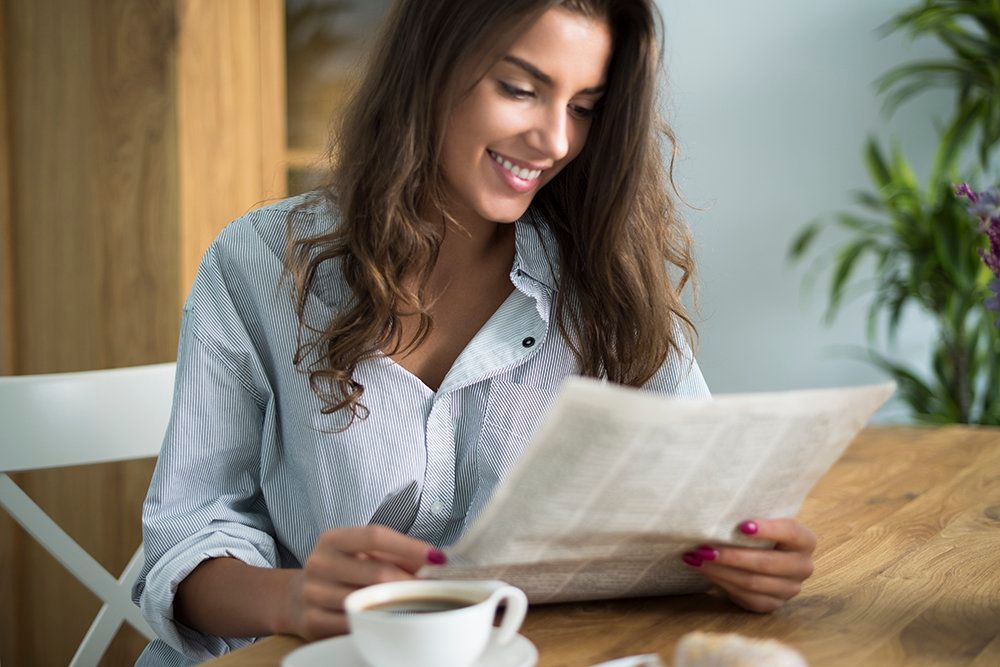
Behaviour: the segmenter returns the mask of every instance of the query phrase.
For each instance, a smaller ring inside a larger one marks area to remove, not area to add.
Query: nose
[[[529,142],[533,148],[553,161],[557,161],[563,158],[568,154],[570,142],[570,127],[567,121],[567,112],[564,105],[557,108],[545,108],[540,110],[530,134]]]

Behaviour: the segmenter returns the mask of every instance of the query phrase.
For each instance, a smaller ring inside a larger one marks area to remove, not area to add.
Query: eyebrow
[[[524,70],[535,79],[550,87],[554,84],[552,78],[527,61],[512,55],[508,55],[503,56],[502,61],[510,63],[519,67]],[[597,86],[583,89],[577,94],[597,94],[605,92],[605,85]]]

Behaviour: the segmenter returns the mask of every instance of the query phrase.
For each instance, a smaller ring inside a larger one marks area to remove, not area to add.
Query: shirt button
[[[534,338],[529,336],[524,339],[523,338],[522,344],[525,348],[529,348],[533,346],[535,344],[535,340]]]
[[[432,514],[438,516],[444,511],[444,506],[442,502],[438,500],[432,504],[430,509]]]

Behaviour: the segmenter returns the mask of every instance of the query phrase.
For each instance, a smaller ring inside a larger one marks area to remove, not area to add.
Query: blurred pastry
[[[754,639],[735,634],[691,632],[681,638],[676,648],[673,667],[808,667],[807,663],[800,653],[778,641]]]

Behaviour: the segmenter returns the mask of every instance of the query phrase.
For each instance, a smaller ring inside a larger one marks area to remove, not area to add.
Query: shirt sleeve
[[[677,396],[696,398],[707,398],[712,396],[684,333],[679,326],[674,326],[674,334],[680,345],[680,352],[673,351],[669,354],[667,359],[654,376],[643,386],[645,390]]]
[[[252,643],[255,638],[227,638],[205,635],[175,621],[172,604],[180,582],[207,558],[228,556],[255,566],[278,567],[279,561],[274,532],[260,489],[260,457],[264,403],[255,387],[253,346],[235,310],[212,247],[203,260],[184,311],[178,353],[172,413],[143,510],[143,536],[146,562],[131,594],[157,635],[186,657],[199,662]]]

